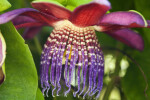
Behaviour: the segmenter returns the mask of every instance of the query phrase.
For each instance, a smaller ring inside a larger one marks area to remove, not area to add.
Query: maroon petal
[[[18,16],[12,20],[13,24],[16,25],[27,23],[38,22],[34,19],[26,16]]]
[[[130,11],[128,12],[113,12],[106,15],[101,19],[100,23],[101,27],[103,24],[105,28],[106,25],[107,27],[111,25],[118,25],[120,28],[120,26],[125,27],[131,27],[129,28],[134,27],[147,27],[147,24],[144,18],[138,13],[134,11]]]
[[[13,23],[17,29],[23,28],[27,28],[26,29],[23,35],[24,39],[30,39],[34,37],[41,29],[41,27],[45,24],[43,23],[37,22],[37,21],[29,17],[25,16],[19,16],[12,20]]]
[[[41,27],[29,27],[31,28],[27,28],[24,33],[23,36],[24,39],[29,39],[33,38],[37,33],[38,35],[38,33],[41,29]]]
[[[78,26],[85,27],[85,26],[89,26],[97,24],[100,18],[110,9],[110,5],[105,5],[104,3],[100,2],[96,1],[98,2],[92,2],[92,3],[80,6],[74,10],[72,15],[70,16],[69,20],[74,24]]]
[[[32,27],[39,26],[43,26],[44,24],[47,25],[45,23],[39,22],[36,20],[32,18],[25,16],[17,16],[16,18],[12,20],[13,23],[17,29],[21,28]]]
[[[51,26],[53,26],[54,23],[60,20],[58,20],[58,19],[52,16],[42,13],[38,12],[32,12],[34,11],[30,12],[26,12],[21,14],[23,16],[27,16],[33,19],[34,19],[39,22],[47,24]]]
[[[132,47],[138,50],[142,51],[144,48],[144,42],[141,36],[135,32],[131,30],[127,29],[121,29],[119,30],[107,31],[106,33],[118,40],[119,40],[124,43],[127,44],[127,45]]]
[[[35,27],[44,26],[45,25],[46,27],[46,24],[38,22],[28,22],[30,23],[18,24],[20,25],[15,25],[16,29],[24,28]]]
[[[70,17],[71,13],[71,11],[70,11],[65,8],[51,3],[45,2],[34,2],[33,4],[32,2],[32,7],[39,10],[40,11],[45,13],[51,15],[55,16],[57,18],[64,19],[68,19]]]
[[[17,29],[21,28],[34,27],[42,26],[47,25],[47,24],[39,22],[36,20],[30,17],[24,16],[18,16],[12,20],[13,23]]]
[[[27,28],[26,29],[23,35],[24,39],[31,39],[32,38],[41,30],[42,26],[46,25],[45,26],[47,25],[44,23],[38,22],[32,18],[25,16],[19,16],[12,20],[13,23],[17,29],[23,28]]]
[[[0,24],[6,23],[11,20],[12,20],[17,17],[20,16],[26,16],[31,18],[37,21],[38,22],[45,23],[51,26],[53,26],[53,23],[57,22],[59,20],[55,18],[55,17],[47,15],[48,14],[41,13],[38,11],[34,9],[30,8],[21,8],[23,9],[19,9],[8,12],[1,15],[0,16]]]

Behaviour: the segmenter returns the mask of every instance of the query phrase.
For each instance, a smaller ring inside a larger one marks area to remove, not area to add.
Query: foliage
[[[1,32],[2,32],[6,42],[7,49],[6,53],[7,52],[5,63],[6,78],[4,82],[0,87],[0,99],[3,100],[31,100],[35,99],[37,88],[37,74],[32,56],[28,47],[24,42],[24,41],[20,35],[18,34],[16,30],[11,23],[8,23],[8,24],[0,26]]]

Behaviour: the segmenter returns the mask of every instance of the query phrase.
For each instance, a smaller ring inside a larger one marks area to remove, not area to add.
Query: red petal
[[[53,26],[54,23],[58,21],[60,21],[54,17],[43,13],[35,12],[26,12],[22,14],[21,15],[30,17],[38,21],[39,22],[43,23],[47,23],[48,25]]]
[[[99,20],[110,8],[110,6],[98,3],[91,3],[89,4],[88,4],[80,6],[74,10],[72,15],[70,16],[69,20],[74,24],[78,26],[85,27],[85,26],[89,26],[97,24]]]
[[[70,11],[65,8],[51,3],[43,2],[34,2],[36,3],[32,3],[32,7],[39,10],[40,11],[45,13],[51,15],[55,16],[57,18],[64,19],[68,19],[70,17],[71,13],[71,11]]]
[[[132,47],[138,50],[142,51],[144,48],[144,42],[141,36],[135,32],[131,30],[127,29],[119,29],[121,30],[116,30],[104,32],[111,36],[118,40],[119,40],[124,43],[127,44],[127,45]]]
[[[36,20],[36,22],[46,23],[51,26],[53,26],[53,23],[57,22],[59,20],[54,17],[40,12],[34,9],[30,8],[20,8],[22,9],[18,9],[4,13],[5,14],[0,15],[0,24],[2,24],[7,23],[7,22],[16,18],[19,16],[26,16],[31,18],[35,20]],[[20,18],[19,20],[21,20]],[[23,18],[22,19],[23,21]]]
[[[106,15],[101,19],[100,24],[100,25],[106,27],[104,26],[108,27],[113,25],[117,25],[123,27],[131,28],[132,27],[145,27],[147,23],[146,23],[144,18],[138,13],[133,11],[128,11],[130,12],[113,12]]]
[[[35,27],[40,26],[46,26],[47,24],[46,23],[42,23],[30,17],[24,16],[19,16],[12,20],[13,23],[17,29],[22,28],[32,27],[37,26]]]
[[[36,22],[33,22],[29,23],[25,23],[17,25],[14,26],[18,29],[23,28],[32,27],[43,26],[47,26],[43,24],[45,23]]]
[[[17,16],[17,17],[12,20],[12,21],[15,26],[21,24],[34,22],[38,22],[34,19],[26,16]]]

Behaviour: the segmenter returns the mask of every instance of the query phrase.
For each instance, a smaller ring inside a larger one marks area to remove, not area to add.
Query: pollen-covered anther
[[[103,57],[99,50],[101,50],[98,44],[99,44],[96,38],[96,35],[93,27],[92,26],[86,27],[80,27],[73,25],[70,21],[66,20],[64,20],[56,23],[55,22],[55,27],[54,29],[48,38],[46,43],[44,46],[44,48],[41,59],[41,70],[42,68],[41,75],[41,81],[42,87],[44,92],[50,88],[51,85],[51,87],[53,96],[57,95],[57,96],[61,95],[58,93],[63,90],[62,87],[63,83],[65,82],[66,87],[65,88],[64,95],[67,96],[71,89],[72,84],[76,89],[73,93],[74,96],[79,95],[77,96],[83,95],[83,99],[87,95],[92,96],[90,95],[94,95],[97,91],[100,91],[99,87],[102,87],[102,80],[97,80],[98,74],[100,74],[101,70],[99,70],[104,62],[103,62],[99,59]],[[73,77],[73,74],[75,74],[75,77]],[[72,82],[76,82],[73,85]],[[49,75],[50,72],[50,77]],[[60,81],[65,81],[63,82]]]

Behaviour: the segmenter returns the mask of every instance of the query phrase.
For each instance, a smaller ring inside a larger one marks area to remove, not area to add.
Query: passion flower
[[[63,7],[51,3],[45,2],[33,2],[32,7],[36,9],[28,8],[24,8],[11,11],[4,14],[0,15],[0,24],[2,24],[12,20],[16,28],[27,28],[25,35],[24,33],[24,38],[31,38],[44,26],[50,26],[54,28],[47,41],[44,46],[44,48],[41,57],[41,83],[43,94],[47,90],[47,95],[50,88],[52,89],[52,95],[59,95],[59,93],[62,88],[60,81],[65,81],[66,87],[69,89],[63,93],[66,97],[71,89],[71,81],[76,80],[78,85],[77,90],[73,93],[75,97],[78,93],[78,96],[83,95],[83,99],[87,95],[92,96],[96,94],[96,98],[98,98],[100,94],[103,85],[104,65],[104,57],[96,36],[95,31],[105,32],[105,33],[126,44],[138,50],[143,50],[144,46],[144,42],[140,35],[133,31],[129,29],[134,27],[138,28],[142,27],[149,28],[150,26],[150,21],[146,21],[138,12],[134,11],[126,11],[114,12],[107,14],[105,13],[112,7],[108,0],[94,0],[88,4],[82,5],[78,7],[72,12]],[[73,75],[76,68],[78,72],[75,72],[75,77],[73,80]]]

